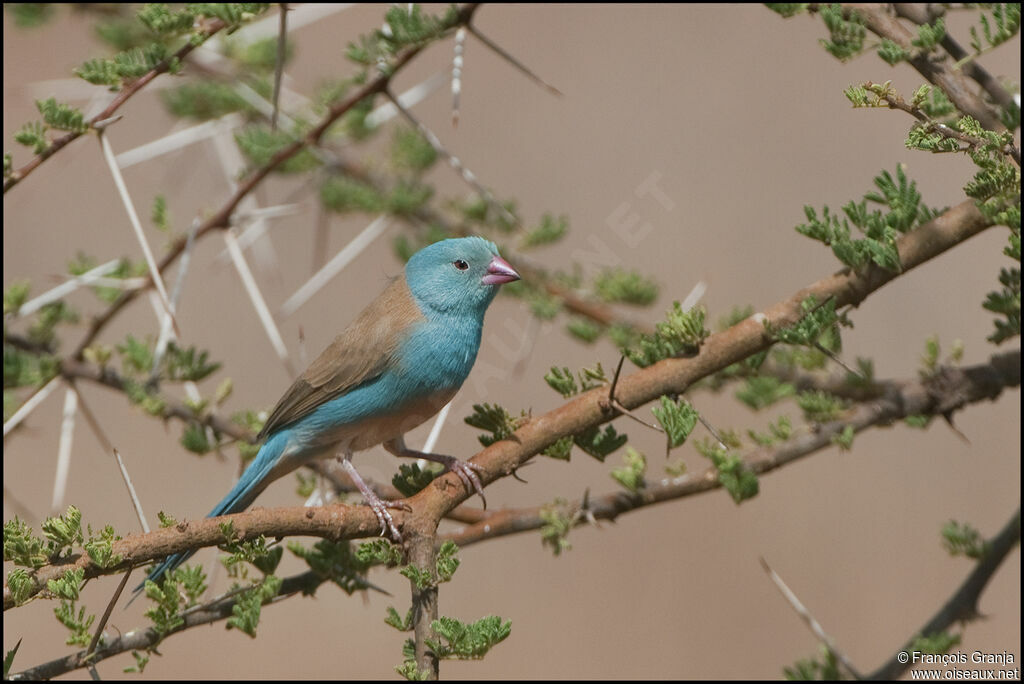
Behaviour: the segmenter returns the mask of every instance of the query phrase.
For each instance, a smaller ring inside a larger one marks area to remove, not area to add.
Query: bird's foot
[[[369,497],[365,497],[365,503],[369,506],[376,516],[381,526],[381,536],[390,535],[391,539],[397,544],[401,544],[403,540],[401,533],[398,530],[388,509],[402,510],[407,512],[411,512],[411,507],[407,504],[401,501],[386,501],[381,499],[375,495]]]
[[[445,467],[446,472],[453,472],[460,478],[467,490],[473,490],[479,495],[483,503],[483,508],[486,509],[487,505],[483,490],[483,485],[478,473],[482,473],[483,469],[473,463],[465,462],[451,456],[439,456],[440,461]]]

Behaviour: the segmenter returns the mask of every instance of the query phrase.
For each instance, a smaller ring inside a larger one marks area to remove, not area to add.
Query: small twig
[[[282,317],[288,317],[304,304],[333,278],[345,268],[364,250],[386,231],[390,225],[390,217],[386,214],[382,214],[375,219],[344,247],[324,266],[291,295],[280,308],[279,312]]]
[[[84,286],[95,284],[102,276],[111,272],[121,263],[121,259],[112,259],[68,280],[19,306],[12,314],[7,314],[11,317],[21,317],[34,313],[49,303],[62,299]]]
[[[590,487],[585,489],[580,505],[573,516],[571,526],[575,526],[578,520],[582,519],[592,526],[598,529],[604,529],[595,516],[590,505]]]
[[[609,409],[613,409],[622,414],[647,427],[663,433],[665,432],[661,427],[647,422],[633,413],[629,409],[622,405],[614,395],[624,361],[626,355],[622,354],[620,357],[609,391],[608,397],[605,401]]]
[[[57,511],[61,508],[65,494],[70,464],[76,413],[78,405],[77,396],[72,387],[68,386],[65,395],[58,448],[58,455],[54,481],[53,493],[51,501],[51,510]]]
[[[181,335],[174,316],[173,307],[169,299],[160,270],[147,240],[140,221],[107,137],[101,132],[98,137],[101,145],[101,149],[108,166],[116,187],[124,205],[137,240],[141,247],[146,260],[150,275],[159,294],[167,317],[169,317],[176,334]]]
[[[460,111],[461,80],[464,55],[465,40],[467,32],[465,27],[460,27],[456,33],[453,46],[453,62],[451,76],[452,108],[452,122],[453,128],[458,126]]]
[[[637,416],[621,404],[618,400],[613,397],[609,400],[612,407],[622,414],[647,427],[659,432],[664,433],[664,430],[660,426],[649,423]]]
[[[812,344],[816,349],[827,356],[831,360],[839,365],[849,373],[854,376],[865,382],[868,380],[862,374],[845,363],[835,354],[824,346],[820,342],[816,341]]]
[[[168,153],[180,151],[183,147],[206,140],[219,134],[224,130],[232,130],[241,124],[244,120],[240,114],[234,112],[215,119],[170,133],[162,137],[118,154],[115,159],[122,170],[129,167],[158,157]]]
[[[233,261],[251,302],[276,353],[291,378],[295,377],[296,373],[288,356],[288,352],[277,326],[261,292],[239,246],[233,230],[229,228],[223,231],[224,239],[227,245]]]
[[[702,424],[712,435],[723,449],[729,449],[720,435],[708,421],[703,417],[699,411],[697,411],[697,418]]]
[[[12,317],[23,317],[35,312],[47,304],[60,300],[81,287],[95,283],[100,278],[108,274],[117,268],[122,260],[114,259],[72,278],[23,304],[13,313]]]
[[[968,145],[968,148],[962,148],[956,151],[963,152],[969,149],[974,149],[987,144],[985,140],[962,132],[940,122],[935,121],[919,108],[911,106],[901,96],[884,93],[879,96],[888,104],[890,109],[896,109],[909,114],[920,121],[929,129],[937,132],[944,137],[961,141]],[[1010,142],[1001,151],[1016,161],[1019,167],[1021,162],[1019,149]],[[865,88],[873,85],[871,81],[865,83]]]
[[[451,401],[443,407],[437,416],[422,449],[423,452],[431,453],[433,449],[436,445],[451,409],[452,403]]]
[[[619,379],[625,358],[625,354],[620,354],[620,359],[617,365],[609,391],[609,403],[615,399],[615,392]]]
[[[273,97],[273,112],[271,120],[271,128],[276,131],[279,108],[279,102],[283,72],[286,54],[287,40],[287,21],[288,3],[280,3],[280,13],[278,38]]]
[[[170,300],[172,307],[176,308],[182,292],[186,275],[188,272],[196,234],[201,224],[197,216],[193,221],[182,256],[178,274]],[[154,353],[149,382],[154,384],[158,377],[161,362],[173,333],[169,321],[165,318],[162,322],[160,333]]]
[[[449,152],[444,147],[437,136],[424,124],[413,116],[410,112],[389,89],[385,89],[385,94],[391,101],[402,115],[421,133],[439,155],[448,160],[449,164],[487,203],[490,207],[502,215],[503,219],[513,225],[519,225],[518,219],[499,203],[490,191],[480,183],[475,174],[462,163],[460,159]]]
[[[843,652],[836,646],[834,641],[824,630],[820,624],[811,614],[794,593],[771,567],[763,557],[759,557],[762,567],[779,590],[794,610],[804,621],[816,637],[843,665],[854,679],[859,680],[863,678]]]
[[[57,386],[59,378],[55,377],[49,380],[46,384],[38,388],[17,410],[3,425],[3,436],[5,437],[26,417],[41,403],[42,403]]]
[[[98,623],[93,636],[85,652],[85,659],[89,660],[96,650],[114,607],[122,594],[134,568],[130,568],[123,575],[113,595],[109,601]]]
[[[120,473],[127,490],[141,528],[144,533],[148,533],[150,529],[140,501],[119,451],[115,448],[108,437],[79,390],[74,380],[68,379],[68,384],[77,394],[79,407],[86,420],[105,452],[112,454],[115,458]]]
[[[516,68],[533,81],[546,89],[554,95],[561,96],[562,92],[557,88],[549,84],[536,74],[520,62],[513,56],[483,34],[471,22],[466,26],[469,31],[489,48]]]

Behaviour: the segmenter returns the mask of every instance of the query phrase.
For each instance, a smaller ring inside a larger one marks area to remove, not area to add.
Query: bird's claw
[[[403,540],[402,536],[395,525],[393,518],[388,510],[389,508],[411,512],[411,507],[403,501],[398,501],[394,502],[381,500],[380,498],[375,497],[371,500],[367,500],[366,502],[376,516],[381,527],[381,532],[380,536],[390,535],[393,541],[397,544],[401,544]]]
[[[483,489],[483,485],[478,473],[483,473],[483,469],[475,464],[461,461],[453,457],[447,457],[445,463],[446,471],[453,472],[459,477],[466,489],[475,491],[480,497],[483,503],[483,507],[486,511],[487,504]]]

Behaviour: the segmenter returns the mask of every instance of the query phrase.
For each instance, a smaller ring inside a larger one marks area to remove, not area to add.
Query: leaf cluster
[[[440,636],[439,640],[427,639],[426,643],[439,659],[482,659],[489,650],[509,636],[511,629],[511,621],[503,621],[499,616],[487,616],[472,623],[464,623],[454,618],[443,616],[432,622],[430,627]]]
[[[943,546],[952,557],[962,555],[972,559],[979,560],[983,558],[988,551],[988,543],[977,529],[968,524],[951,520],[944,525],[941,531]]]
[[[702,306],[696,306],[687,311],[683,311],[679,302],[675,301],[672,308],[666,313],[666,318],[656,324],[656,332],[652,335],[643,334],[635,345],[623,349],[623,353],[634,363],[641,367],[646,367],[666,358],[695,353],[703,341],[710,333],[704,326],[706,311]]]
[[[349,43],[346,57],[359,64],[367,66],[377,65],[381,69],[387,72],[389,60],[405,48],[424,44],[442,36],[457,24],[459,11],[452,5],[441,17],[424,13],[419,5],[412,5],[408,8],[395,6],[389,9],[386,14],[384,27],[359,38],[358,42]]]
[[[487,431],[490,435],[479,435],[478,439],[483,446],[489,446],[498,441],[509,438],[522,423],[525,417],[515,418],[504,408],[496,404],[483,403],[473,405],[474,413],[464,418],[464,422],[473,427]]]
[[[758,494],[759,490],[759,482],[756,474],[745,465],[741,457],[718,444],[709,440],[702,440],[696,444],[697,451],[710,460],[718,472],[718,481],[726,490],[737,504]]]
[[[565,399],[577,394],[610,383],[600,362],[593,368],[582,368],[577,374],[579,384],[568,367],[553,367],[545,374],[544,379],[550,387],[561,394]]]
[[[407,464],[403,463],[399,467],[399,472],[392,477],[392,485],[401,492],[404,497],[410,497],[419,492],[437,477],[443,473],[444,469],[441,464],[431,463],[421,468],[418,463]]]
[[[681,446],[692,432],[696,425],[698,418],[698,413],[689,402],[683,399],[674,400],[663,395],[660,399],[660,406],[652,407],[652,412],[666,434],[670,448]]]
[[[623,459],[624,465],[611,471],[609,475],[624,488],[634,494],[644,488],[645,484],[644,478],[647,465],[645,455],[631,447],[627,447]]]
[[[1021,3],[993,3],[990,7],[992,14],[991,22],[983,11],[980,16],[981,30],[980,36],[977,27],[971,26],[970,31],[972,37],[971,47],[975,50],[975,54],[980,54],[986,50],[993,48],[1011,39],[1019,32],[1021,20]]]
[[[845,218],[841,219],[825,205],[821,218],[812,206],[804,206],[807,223],[796,226],[797,232],[831,247],[837,258],[843,263],[858,271],[871,263],[890,271],[898,272],[902,269],[896,244],[898,236],[934,218],[939,212],[923,204],[915,182],[907,179],[902,167],[897,167],[895,178],[885,170],[874,181],[879,192],[868,192],[859,203],[851,201],[842,208]],[[851,223],[866,237],[857,240],[851,237]],[[886,211],[880,209],[868,210],[869,203],[883,206]]]

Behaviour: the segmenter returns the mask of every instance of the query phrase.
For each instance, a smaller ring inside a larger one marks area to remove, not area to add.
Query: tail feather
[[[270,437],[262,447],[254,460],[246,469],[239,480],[229,493],[214,507],[206,517],[215,517],[244,511],[270,483],[268,476],[277,464],[288,443],[288,430],[283,430]],[[159,581],[165,573],[171,572],[187,560],[194,554],[194,549],[169,556],[156,566],[149,574],[146,579],[133,590],[132,602],[138,596],[144,587],[146,580]]]

